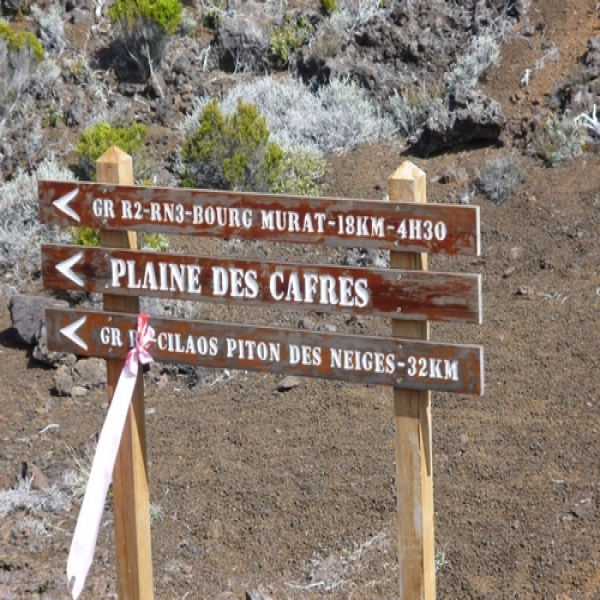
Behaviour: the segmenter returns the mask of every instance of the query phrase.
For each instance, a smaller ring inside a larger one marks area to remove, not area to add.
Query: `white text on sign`
[[[111,287],[169,292],[184,292],[207,296],[255,299],[259,294],[259,273],[253,269],[245,270],[241,268],[213,266],[211,270],[211,289],[206,291],[200,283],[201,264],[182,264],[163,262],[154,263],[150,261],[141,266],[133,260],[110,258]],[[309,272],[299,273],[295,271],[286,273],[275,271],[268,276],[268,288],[271,298],[276,301],[299,303],[316,303],[324,305],[338,305],[342,307],[364,307],[369,304],[370,296],[367,279],[341,275],[337,277]]]
[[[400,240],[432,240],[443,241],[449,232],[446,222],[417,219],[404,219],[397,225],[387,225],[383,217],[352,215],[339,215],[328,218],[325,212],[307,212],[303,214],[290,210],[265,210],[255,211],[251,209],[225,206],[195,205],[190,209],[183,204],[172,202],[151,202],[147,207],[140,202],[124,200],[120,201],[120,214],[118,215],[113,200],[108,198],[97,198],[91,203],[94,216],[104,219],[114,219],[118,216],[125,222],[132,222],[146,220],[159,224],[177,223],[182,224],[187,222],[195,226],[221,227],[231,229],[249,229],[258,223],[262,230],[271,232],[310,233],[326,234],[333,231],[340,236],[353,236],[361,238],[385,238],[387,229],[391,229]]]

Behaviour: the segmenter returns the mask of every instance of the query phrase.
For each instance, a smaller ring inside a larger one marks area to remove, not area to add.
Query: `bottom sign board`
[[[409,389],[442,391],[478,395],[483,395],[483,346],[451,345],[432,342],[286,329],[208,321],[191,321],[150,316],[149,324],[155,331],[156,340],[149,352],[156,362],[189,364],[194,366],[263,371],[279,374],[314,377],[369,384],[380,384]],[[46,314],[48,349],[104,358],[125,358],[129,349],[135,345],[137,315],[131,314],[48,308]]]

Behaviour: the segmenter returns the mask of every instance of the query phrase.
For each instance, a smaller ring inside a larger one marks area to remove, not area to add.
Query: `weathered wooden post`
[[[433,600],[435,596],[435,574],[431,432],[431,392],[394,388],[396,455],[397,524],[400,598],[404,600]],[[389,202],[426,202],[426,174],[410,161],[405,161],[389,178]],[[392,319],[392,335],[399,338],[425,340],[429,339],[429,326],[427,321]],[[409,270],[427,270],[427,255],[423,253],[405,252],[390,252],[390,267]]]
[[[146,451],[143,372],[140,368],[113,473],[113,496],[118,593],[120,600],[151,600],[154,596],[151,551],[149,492]],[[97,182],[102,183],[133,185],[132,157],[113,145],[97,162]],[[101,247],[137,249],[137,234],[133,232],[101,230]],[[103,310],[137,314],[139,310],[139,297],[103,294]],[[125,361],[121,359],[107,359],[107,386],[109,403],[112,398]]]

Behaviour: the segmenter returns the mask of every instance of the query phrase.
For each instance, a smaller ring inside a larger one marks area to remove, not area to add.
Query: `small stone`
[[[280,392],[288,391],[292,389],[301,385],[301,381],[300,378],[293,376],[288,376],[279,382],[276,389]]]
[[[592,507],[593,501],[593,491],[582,491],[576,493],[568,499],[565,499],[565,510],[580,519],[584,518]]]
[[[521,29],[520,34],[525,37],[530,37],[534,35],[535,31],[534,27],[530,25],[526,25]]]
[[[516,271],[516,266],[512,266],[505,269],[503,274],[504,278],[508,278],[510,275]]]
[[[222,523],[218,520],[214,520],[209,524],[207,532],[207,537],[214,540],[222,538]]]
[[[253,590],[249,591],[246,591],[245,596],[245,600],[271,600],[271,597],[267,595],[261,590]]]
[[[107,379],[106,361],[99,358],[80,359],[76,364],[73,370],[74,382],[78,385],[90,389],[101,387],[106,383]]]
[[[32,353],[32,357],[38,361],[53,366],[57,366],[61,364],[65,364],[67,361],[67,353],[61,352],[52,352],[48,350],[47,343],[47,335],[45,323],[42,323],[37,339],[37,343]]]
[[[47,478],[38,466],[32,463],[27,463],[26,468],[26,478],[31,481],[30,488],[36,490],[42,490],[50,488],[49,482]]]
[[[90,26],[94,24],[94,16],[89,12],[91,11],[79,8],[74,8],[71,14],[71,22],[76,25],[81,24],[89,25]]]
[[[524,297],[525,298],[531,299],[535,297],[535,290],[532,286],[526,285],[521,285],[517,290],[515,293],[516,296]]]
[[[71,370],[67,365],[62,365],[55,370],[54,377],[54,388],[56,392],[60,395],[65,396],[70,394],[73,387],[73,379],[71,375]]]
[[[189,541],[186,547],[186,548],[190,553],[195,555],[199,554],[200,550],[200,549],[196,543],[192,541]]]
[[[74,385],[71,390],[71,394],[72,398],[80,398],[84,397],[87,393],[88,390],[85,387]]]
[[[554,268],[554,267],[553,263],[550,262],[543,259],[541,259],[540,262],[540,269],[545,270],[550,270]]]
[[[443,184],[454,183],[461,185],[467,184],[468,180],[468,173],[466,169],[462,167],[450,167],[441,174],[439,178],[439,182]]]
[[[516,247],[510,249],[510,260],[515,260],[519,259],[522,255],[522,248]]]

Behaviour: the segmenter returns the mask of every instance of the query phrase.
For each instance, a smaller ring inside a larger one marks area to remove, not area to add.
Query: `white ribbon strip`
[[[71,546],[67,564],[67,581],[73,600],[77,599],[83,588],[85,580],[92,562],[104,506],[116,459],[126,418],[136,382],[139,362],[146,365],[154,361],[148,351],[149,344],[155,342],[154,331],[148,324],[148,314],[140,314],[138,317],[136,346],[128,353],[125,365],[120,375],[99,439]]]

